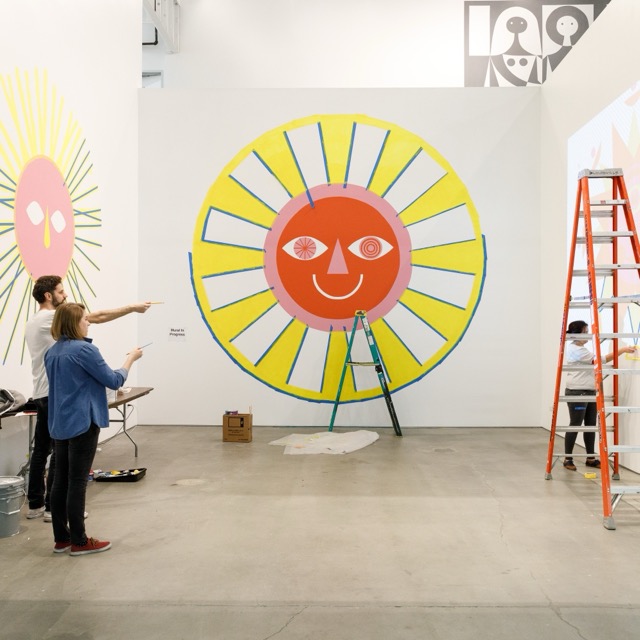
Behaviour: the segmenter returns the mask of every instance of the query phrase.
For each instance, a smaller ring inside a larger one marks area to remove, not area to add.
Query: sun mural
[[[289,395],[313,401],[334,402],[356,310],[366,310],[393,392],[416,381],[440,363],[457,345],[470,323],[482,291],[486,261],[485,245],[476,210],[464,185],[444,158],[421,138],[399,126],[362,115],[318,115],[295,120],[262,135],[236,155],[210,187],[197,218],[191,260],[192,283],[201,314],[216,341],[238,365],[264,383]],[[353,372],[346,378],[341,397],[343,401],[367,400],[382,395],[375,375],[359,377]]]
[[[9,75],[0,75],[0,352],[3,364],[14,354],[22,362],[25,355],[24,326],[37,307],[31,295],[34,280],[43,275],[55,274],[66,278],[66,287],[72,298],[88,306],[86,296],[95,294],[89,283],[88,271],[98,268],[92,254],[100,245],[96,238],[101,226],[101,212],[96,203],[97,187],[91,182],[92,162],[81,129],[54,86],[49,83],[46,72],[36,71],[32,72],[18,71]]]

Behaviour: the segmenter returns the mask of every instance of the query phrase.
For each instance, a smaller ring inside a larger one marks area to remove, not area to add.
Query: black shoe
[[[574,471],[578,469],[574,463],[572,458],[567,458],[563,461],[563,465],[566,469]]]
[[[600,468],[601,466],[600,460],[593,458],[587,458],[585,462],[585,466],[596,468]]]

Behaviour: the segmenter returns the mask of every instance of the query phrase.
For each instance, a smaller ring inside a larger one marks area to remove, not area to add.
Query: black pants
[[[28,491],[27,495],[30,509],[36,509],[45,506],[45,511],[50,511],[50,495],[53,482],[55,466],[55,454],[53,450],[54,443],[50,436],[48,428],[48,397],[34,399],[37,409],[37,414],[33,445],[29,467]],[[51,453],[49,468],[45,481],[45,474],[47,459]]]
[[[56,468],[51,498],[52,522],[55,542],[69,542],[76,545],[82,545],[86,543],[86,538],[84,520],[86,489],[89,475],[97,448],[100,428],[96,425],[92,424],[85,433],[67,440],[55,440]]]
[[[596,426],[597,422],[597,406],[595,402],[569,402],[568,405],[570,420],[570,426]],[[595,432],[583,432],[583,436],[585,447],[587,454],[595,454]],[[565,435],[565,455],[571,456],[577,438],[578,432],[567,432]],[[585,390],[565,389],[565,395],[588,396],[595,396],[595,390]]]

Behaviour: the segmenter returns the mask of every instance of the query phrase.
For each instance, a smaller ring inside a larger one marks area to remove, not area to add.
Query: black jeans
[[[568,404],[570,419],[570,426],[580,426],[584,423],[585,426],[596,426],[597,422],[597,406],[595,402],[577,402]],[[566,432],[565,437],[565,456],[571,456],[577,438],[578,432]],[[583,432],[583,436],[586,452],[589,454],[594,454],[595,448],[595,432]],[[565,395],[588,396],[596,396],[596,390],[585,390],[565,389]]]
[[[86,537],[84,521],[86,490],[89,475],[97,448],[100,428],[96,425],[92,424],[85,433],[67,440],[55,440],[56,468],[51,498],[52,522],[55,542],[70,542],[75,545],[82,545],[86,543]]]
[[[33,400],[37,408],[37,413],[32,452],[29,467],[28,492],[29,509],[36,509],[45,506],[45,511],[50,511],[50,498],[54,475],[55,463],[54,443],[50,436],[48,426],[48,397]],[[49,469],[45,479],[45,474],[47,459],[51,453]]]

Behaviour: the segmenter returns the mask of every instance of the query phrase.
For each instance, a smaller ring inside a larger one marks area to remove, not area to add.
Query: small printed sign
[[[182,326],[178,327],[170,327],[168,335],[168,341],[181,342],[186,341],[186,328]]]

